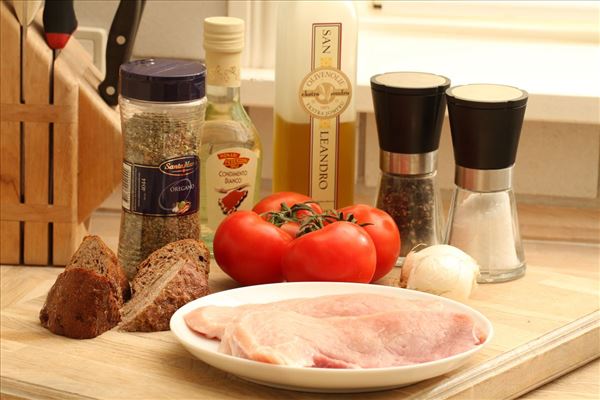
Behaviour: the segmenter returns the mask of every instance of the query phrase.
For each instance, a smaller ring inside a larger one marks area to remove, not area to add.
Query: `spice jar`
[[[437,154],[446,103],[444,93],[451,83],[449,79],[439,75],[417,72],[394,72],[372,76],[371,81],[372,92],[380,149],[380,158],[381,178],[377,199],[377,207],[389,213],[397,224],[401,238],[401,249],[398,265],[402,265],[407,254],[415,247],[422,244],[428,245],[439,244],[442,240],[442,225],[440,195],[436,180]]]
[[[512,184],[514,164],[528,96],[526,91],[510,86],[489,84],[474,84],[453,87],[446,90],[452,139],[456,164],[454,193],[452,198],[445,242],[463,250],[476,260],[480,266],[479,282],[500,282],[518,278],[525,273],[526,265],[519,230],[515,199]]]
[[[118,256],[130,280],[136,272],[137,265],[152,252],[173,241],[189,238],[196,239],[200,238],[199,193],[201,130],[207,102],[205,96],[205,68],[200,62],[162,59],[146,59],[123,64],[120,69],[119,98],[123,139],[122,202],[122,212]]]

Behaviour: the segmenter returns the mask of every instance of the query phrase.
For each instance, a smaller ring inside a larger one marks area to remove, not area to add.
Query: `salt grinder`
[[[443,239],[440,196],[436,180],[437,154],[446,103],[444,92],[450,85],[450,80],[443,76],[428,73],[414,72],[392,72],[373,76],[371,80],[371,85],[380,149],[381,180],[377,198],[377,207],[389,213],[397,224],[401,237],[401,250],[397,265],[402,265],[407,254],[415,247],[422,244],[429,245],[441,243]]]
[[[455,184],[445,238],[445,242],[461,249],[476,259],[480,266],[479,282],[500,282],[518,278],[525,273],[526,265],[519,230],[515,198],[512,186],[513,170],[528,97],[527,92],[511,86],[488,84],[473,84],[453,87],[446,91],[456,167],[455,174]]]

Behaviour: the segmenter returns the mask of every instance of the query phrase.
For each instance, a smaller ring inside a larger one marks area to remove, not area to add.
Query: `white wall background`
[[[210,16],[227,15],[227,1],[215,1],[205,0],[201,1],[179,0],[147,0],[136,39],[133,54],[134,58],[141,58],[153,56],[198,59],[205,57],[202,45],[202,23],[205,18]],[[119,3],[117,0],[75,0],[75,10],[80,27],[92,27],[104,29],[108,32]]]
[[[533,201],[598,207],[600,203],[600,89],[600,3],[588,1],[468,1],[384,1],[382,9],[374,9],[370,0],[357,1],[359,25],[357,108],[361,114],[358,152],[357,178],[367,187],[374,188],[379,178],[377,133],[373,121],[369,79],[372,74],[394,70],[417,70],[434,72],[449,76],[455,85],[478,81],[511,84],[529,90],[530,98],[518,153],[515,188],[520,196],[532,196]],[[247,23],[243,78],[242,98],[260,132],[264,150],[263,177],[268,181],[272,175],[272,128],[274,29],[276,24],[275,1],[147,0],[133,53],[135,58],[152,56],[203,59],[202,22],[208,16],[229,15],[245,19]],[[108,31],[118,4],[116,0],[74,0],[80,28],[93,27]],[[440,149],[439,177],[442,188],[448,189],[453,186],[454,163],[448,127],[446,123]]]

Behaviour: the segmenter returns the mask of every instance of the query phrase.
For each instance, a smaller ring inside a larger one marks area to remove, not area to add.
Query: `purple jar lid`
[[[170,59],[144,59],[121,64],[119,78],[119,93],[124,97],[143,101],[162,102],[184,102],[200,99],[205,96],[205,85],[206,69],[204,65],[198,61],[194,61]]]

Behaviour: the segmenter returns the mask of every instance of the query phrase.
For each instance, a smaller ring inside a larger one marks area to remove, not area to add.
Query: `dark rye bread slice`
[[[210,260],[210,253],[207,247],[201,241],[192,239],[185,239],[170,243],[155,251],[139,264],[136,275],[131,283],[132,294],[134,294],[153,284],[158,279],[166,273],[178,260],[185,259],[195,264],[198,269],[208,275]]]
[[[48,294],[47,299],[40,313],[40,320],[43,326],[56,334],[78,339],[84,339],[93,338],[114,327],[120,320],[119,310],[122,304],[121,295],[115,290],[114,283],[108,278],[88,269],[72,268],[60,274]]]
[[[196,261],[180,257],[178,261],[172,262],[166,267],[161,267],[160,277],[148,285],[143,285],[141,289],[135,293],[132,299],[121,309],[121,322],[117,328],[126,331],[149,332],[169,330],[170,318],[178,308],[193,300],[203,296],[209,294],[208,276],[203,269],[199,269]]]
[[[93,271],[112,280],[117,286],[123,301],[127,301],[130,296],[130,285],[124,270],[114,252],[104,243],[100,237],[92,235],[87,235],[83,240],[76,252],[72,256],[70,261],[65,270],[73,268],[80,268]]]
[[[94,337],[114,327],[120,320],[119,310],[122,306],[124,299],[129,298],[129,284],[115,254],[96,236],[86,236],[63,272],[59,276],[47,295],[46,301],[39,315],[42,325],[54,333],[73,338],[81,339]]]

